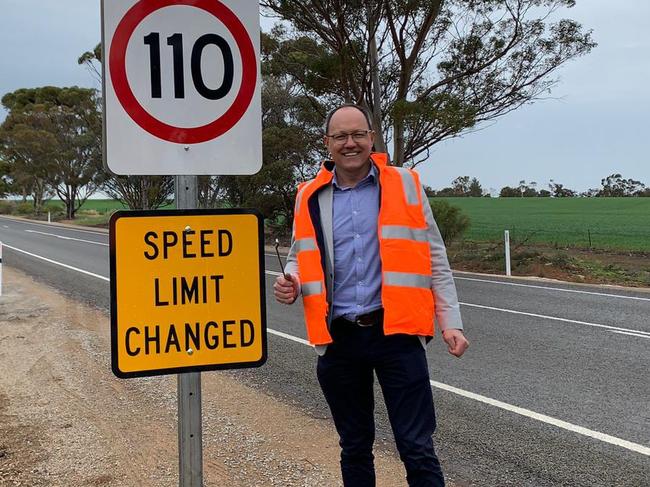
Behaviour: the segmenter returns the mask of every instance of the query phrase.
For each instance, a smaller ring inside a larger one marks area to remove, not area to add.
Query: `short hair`
[[[324,134],[327,135],[329,130],[329,126],[332,116],[339,110],[343,108],[350,107],[354,108],[360,111],[364,116],[367,122],[369,129],[373,130],[371,119],[370,115],[368,111],[365,107],[352,103],[346,103],[338,106],[329,111],[326,117],[325,122],[323,126]]]

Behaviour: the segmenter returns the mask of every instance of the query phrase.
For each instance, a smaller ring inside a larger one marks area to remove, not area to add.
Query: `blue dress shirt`
[[[334,273],[332,318],[342,317],[350,320],[381,307],[381,264],[379,252],[378,229],[378,218],[380,199],[380,190],[377,179],[377,170],[372,164],[369,174],[354,186],[344,188],[339,185],[335,169],[333,180],[333,251]]]

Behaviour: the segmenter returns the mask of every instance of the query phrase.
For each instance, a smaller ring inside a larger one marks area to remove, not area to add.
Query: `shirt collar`
[[[374,164],[371,161],[370,169],[368,173],[362,180],[357,183],[357,186],[363,183],[367,180],[371,183],[375,183],[377,179],[377,170]],[[338,183],[336,171],[336,167],[334,167],[332,171],[333,173],[332,184],[335,188],[340,189],[347,189],[341,187]]]

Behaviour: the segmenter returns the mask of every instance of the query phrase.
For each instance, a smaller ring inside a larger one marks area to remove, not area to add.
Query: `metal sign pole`
[[[177,378],[178,412],[179,468],[179,487],[203,487],[202,450],[202,424],[201,401],[201,372],[188,373],[178,374]],[[195,209],[198,205],[198,191],[197,176],[175,176],[175,200],[177,209]]]

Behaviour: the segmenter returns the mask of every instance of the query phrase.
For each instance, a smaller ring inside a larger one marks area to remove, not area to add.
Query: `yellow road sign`
[[[266,361],[266,337],[263,238],[263,220],[259,214],[251,210],[230,209],[226,210],[187,210],[121,211],[113,214],[110,223],[112,369],[116,376],[124,378],[196,371],[260,366]]]

